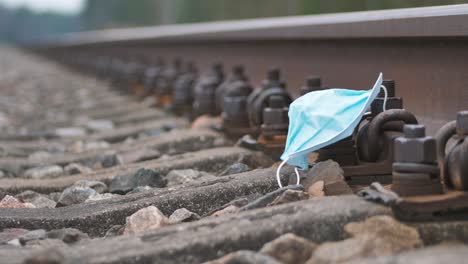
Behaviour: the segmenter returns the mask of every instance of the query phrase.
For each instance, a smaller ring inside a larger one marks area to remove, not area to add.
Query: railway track
[[[1,47],[0,104],[0,263],[7,263],[398,263],[443,262],[463,263],[467,255],[468,231],[467,197],[466,147],[468,98],[465,65],[467,29],[462,26],[468,19],[468,5],[305,17],[119,30],[75,34],[30,48],[30,52]],[[286,188],[279,188],[275,175],[287,133],[287,107],[299,94],[334,86],[361,88],[380,71],[396,80],[384,82],[390,90],[387,111],[381,111],[382,97],[378,97],[354,136],[310,155],[310,169],[300,173],[301,185],[297,185],[293,167],[285,166],[279,179]],[[377,144],[372,144],[372,129],[378,125]],[[414,120],[426,126],[428,138]],[[310,74],[321,75],[325,85],[316,77],[304,78]],[[373,146],[378,146],[376,155],[370,154]],[[454,119],[458,119],[441,129],[442,125]],[[442,148],[447,142],[447,156]]]

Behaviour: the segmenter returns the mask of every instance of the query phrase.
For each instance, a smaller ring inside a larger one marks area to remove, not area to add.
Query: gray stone
[[[7,228],[9,229],[5,229],[1,232],[0,233],[0,245],[3,245],[14,239],[18,239],[23,235],[29,232],[29,230],[18,228]]]
[[[28,160],[37,162],[44,161],[53,157],[53,154],[49,153],[51,152],[43,151],[38,151],[33,153],[28,156]]]
[[[92,195],[84,202],[91,202],[103,200],[110,199],[116,197],[121,195],[109,193],[99,194],[101,193],[96,193]]]
[[[75,142],[69,146],[68,151],[75,153],[81,153],[85,151],[91,151],[108,149],[110,146],[109,142],[104,141],[91,141],[85,142],[80,140]]]
[[[58,200],[59,200],[62,193],[60,192],[53,192],[49,193],[48,197],[52,200],[56,202],[58,202]]]
[[[210,174],[202,172],[202,176],[193,181],[192,183],[197,183],[197,184],[205,182],[213,181],[219,179],[219,178]]]
[[[16,195],[15,197],[21,201],[24,202],[29,202],[34,199],[42,195],[36,192],[29,190],[22,192]]]
[[[398,194],[395,193],[390,190],[385,189],[380,183],[376,182],[374,182],[369,186],[358,192],[357,194],[367,200],[375,202],[384,204],[385,205],[394,205],[397,201],[399,198]]]
[[[83,203],[84,202],[91,196],[97,193],[96,192],[95,190],[89,187],[83,187],[71,186],[64,190],[61,195],[58,201],[58,205],[61,206],[67,206],[75,204]]]
[[[52,200],[45,196],[41,195],[37,197],[29,202],[35,206],[35,208],[55,208],[57,204],[56,202]]]
[[[58,239],[64,242],[65,243],[70,244],[75,243],[82,240],[89,239],[89,236],[85,233],[84,233],[77,229],[73,228],[64,228],[62,229],[58,229],[47,232],[47,237],[51,239]]]
[[[242,163],[235,163],[231,165],[222,172],[221,171],[220,176],[224,176],[233,174],[237,174],[249,171],[252,169],[247,165]]]
[[[188,222],[195,221],[200,219],[200,217],[199,215],[188,210],[184,208],[180,208],[182,209],[178,209],[171,214],[169,218],[170,225],[171,224],[175,224],[184,222]]]
[[[29,203],[33,204],[36,208],[55,208],[57,203],[53,200],[42,194],[37,193],[29,190],[30,191],[25,191],[15,196],[19,199],[19,200],[25,203]]]
[[[126,224],[124,232],[125,235],[140,233],[144,231],[156,229],[169,224],[169,220],[159,209],[154,206],[150,206],[139,210],[130,216],[126,218]]]
[[[101,150],[109,148],[111,146],[110,143],[100,140],[102,141],[95,141],[85,142],[83,145],[83,151],[88,151]]]
[[[140,193],[148,191],[155,189],[149,186],[139,186],[135,188],[131,191],[126,194],[129,194]]]
[[[123,163],[126,164],[145,161],[155,159],[161,157],[161,152],[158,151],[158,150],[146,147],[142,147],[144,148],[139,148],[135,150],[130,151],[126,151],[120,154]]]
[[[199,171],[191,169],[185,169],[183,170],[173,170],[168,173],[166,177],[168,182],[167,185],[169,187],[177,185],[185,184],[200,178],[201,176],[202,178],[203,173]]]
[[[19,237],[19,240],[22,245],[24,245],[28,242],[34,240],[41,240],[46,239],[47,235],[46,236],[46,231],[42,229],[37,229],[39,230],[34,230],[27,233]]]
[[[92,169],[83,165],[76,163],[72,163],[65,166],[64,170],[68,175],[81,174],[87,174],[92,172]]]
[[[99,181],[87,180],[80,180],[76,182],[75,183],[73,186],[85,188],[88,187],[94,189],[96,192],[100,194],[105,192],[107,189],[107,185],[104,183]]]
[[[393,255],[405,251],[415,249],[424,245],[416,229],[400,223],[389,216],[374,216],[363,222],[355,223],[350,223],[345,226],[345,232],[352,236],[351,238],[337,242],[328,242],[318,246],[308,263],[339,263],[353,261],[364,258]]]
[[[104,237],[106,237],[105,238],[118,236],[123,235],[125,227],[124,225],[114,225],[107,231]]]
[[[26,242],[25,246],[27,247],[34,248],[54,248],[67,247],[67,243],[66,245],[62,240],[56,239],[44,239],[40,240],[34,240]]]
[[[252,251],[245,250],[241,250],[227,255],[219,259],[207,262],[204,264],[280,264],[282,263],[273,258],[269,256],[265,255]]]
[[[123,194],[127,193],[137,187],[142,186],[147,186],[159,188],[162,188],[166,186],[166,181],[161,174],[152,170],[142,168],[138,170],[135,174],[127,175],[119,175],[113,178],[110,184],[109,190],[113,193]]]
[[[94,159],[91,166],[95,169],[100,169],[109,168],[122,164],[122,161],[119,155],[118,155],[113,151],[106,151],[97,157],[95,161]],[[86,164],[84,165],[88,165],[90,164]]]
[[[282,204],[294,202],[304,200],[306,200],[310,198],[309,194],[302,191],[291,190],[287,190],[284,192],[279,196],[274,199],[268,206],[272,206]]]
[[[266,255],[273,257],[282,263],[287,264],[305,263],[311,256],[313,252],[317,246],[316,244],[304,238],[295,235],[291,233],[289,233],[279,237],[272,241],[264,245],[259,252]]]
[[[106,131],[114,129],[114,125],[112,121],[108,120],[91,120],[86,123],[86,128],[91,131],[94,132]]]
[[[204,216],[209,216],[214,214],[214,213],[222,210],[232,205],[239,209],[240,208],[248,204],[251,201],[247,198],[245,197],[241,197],[243,198],[236,199],[217,208],[213,210]],[[252,201],[254,200],[256,199],[252,199]]]
[[[159,136],[165,132],[163,128],[155,128],[153,129],[147,130],[143,132],[138,135],[138,138],[152,137],[156,137]]]
[[[22,245],[18,238],[14,238],[16,239],[13,239],[7,242],[6,245],[16,247],[21,247]]]
[[[85,129],[77,127],[70,127],[68,128],[57,128],[55,131],[55,135],[58,135],[56,136],[64,138],[69,137],[77,137],[86,135],[86,133]]]
[[[288,190],[298,190],[303,191],[303,188],[304,189],[302,185],[291,185],[280,189],[278,189],[267,194],[261,197],[241,208],[241,211],[245,211],[260,208],[265,207],[272,202],[278,197]]]
[[[38,167],[29,169],[25,171],[23,175],[25,178],[34,179],[52,178],[56,178],[64,174],[63,168],[59,166],[55,165],[51,165],[51,166]]]
[[[67,263],[63,254],[56,248],[49,248],[46,250],[40,251],[35,253],[31,256],[26,258],[23,263],[24,264],[62,264]]]

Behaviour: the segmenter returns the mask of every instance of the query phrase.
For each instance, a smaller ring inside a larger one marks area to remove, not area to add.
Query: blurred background
[[[390,9],[468,3],[468,0],[0,0],[0,42],[27,43],[51,35],[69,32],[100,29],[183,23],[269,17],[345,12],[367,10]]]

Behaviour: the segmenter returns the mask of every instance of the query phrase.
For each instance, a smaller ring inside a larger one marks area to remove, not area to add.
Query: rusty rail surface
[[[405,108],[416,115],[421,123],[425,124],[430,135],[452,118],[456,112],[468,106],[468,48],[468,5],[447,6],[350,13],[220,22],[98,31],[68,34],[54,38],[35,47],[41,52],[52,55],[64,52],[82,54],[131,56],[136,55],[160,55],[169,60],[178,57],[195,62],[201,71],[208,69],[213,62],[222,61],[227,68],[237,64],[244,64],[252,83],[258,85],[269,67],[276,66],[281,68],[288,83],[289,90],[296,96],[308,75],[320,75],[326,86],[361,89],[370,87],[379,72],[383,72],[385,77],[393,79],[397,82],[397,95],[404,98]]]

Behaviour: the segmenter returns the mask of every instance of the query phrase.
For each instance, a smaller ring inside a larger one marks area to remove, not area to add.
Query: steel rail
[[[468,16],[468,4],[457,5],[389,10],[302,16],[277,18],[249,19],[237,21],[230,21],[146,27],[94,31],[66,34],[50,40],[44,44],[63,46],[83,46],[107,43],[124,43],[193,40],[248,40],[271,39],[322,39],[327,38],[336,39],[359,38],[394,37],[449,37],[468,36],[468,24],[464,23]]]
[[[48,52],[83,52],[98,55],[162,55],[169,60],[176,57],[194,61],[201,70],[205,70],[215,61],[222,61],[227,68],[237,64],[244,64],[253,83],[258,84],[264,77],[267,68],[277,66],[282,69],[291,91],[296,94],[307,76],[311,74],[322,76],[327,87],[369,88],[380,71],[387,78],[395,79],[397,84],[397,95],[404,98],[405,108],[417,115],[420,122],[426,124],[430,135],[448,121],[454,119],[457,112],[468,107],[468,48],[468,4],[458,5],[321,15],[219,22],[108,30],[68,34],[53,38],[36,47]]]

